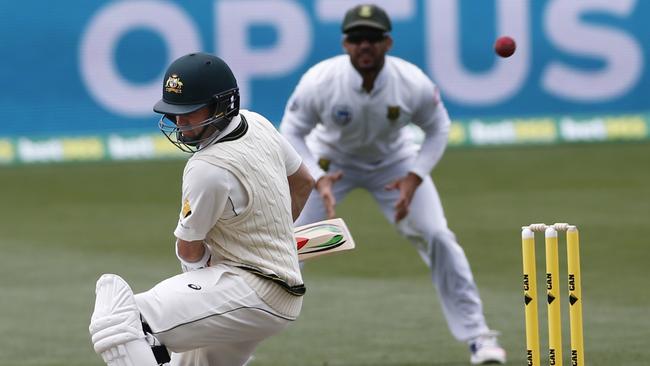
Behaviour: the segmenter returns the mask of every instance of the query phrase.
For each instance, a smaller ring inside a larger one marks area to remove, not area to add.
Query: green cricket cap
[[[392,30],[391,22],[385,10],[378,6],[373,4],[362,4],[354,7],[347,11],[342,22],[342,32],[346,33],[352,29],[358,27],[366,27],[375,28],[384,32],[388,32]]]

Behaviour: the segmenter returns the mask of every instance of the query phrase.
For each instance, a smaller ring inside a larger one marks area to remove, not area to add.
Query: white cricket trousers
[[[148,323],[157,339],[168,348],[171,354],[171,366],[237,366],[244,365],[260,342],[284,329],[293,320],[281,315],[265,304],[240,276],[227,265],[220,265],[177,275],[161,282],[148,291],[135,295],[136,302],[144,320]]]
[[[367,190],[379,204],[384,215],[388,221],[394,224],[401,235],[407,238],[415,247],[423,260],[431,270],[431,279],[437,291],[449,329],[457,340],[466,341],[489,331],[485,321],[481,302],[466,255],[448,226],[438,193],[431,178],[427,176],[417,189],[410,205],[407,217],[395,224],[394,219],[394,206],[399,197],[399,190],[387,191],[384,187],[395,180],[406,175],[413,164],[414,156],[379,169],[363,170],[331,162],[329,172],[343,171],[343,177],[333,185],[332,190],[338,204],[352,189],[359,188]],[[301,225],[322,220],[326,215],[323,203],[318,193],[314,190],[295,225]]]

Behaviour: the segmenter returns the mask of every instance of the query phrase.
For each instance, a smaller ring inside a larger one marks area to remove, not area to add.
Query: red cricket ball
[[[501,36],[495,41],[494,48],[496,53],[500,56],[505,58],[510,56],[515,53],[516,47],[516,43],[511,37],[507,36]]]

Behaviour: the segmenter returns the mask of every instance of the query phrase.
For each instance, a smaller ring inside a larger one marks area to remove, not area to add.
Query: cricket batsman
[[[95,306],[89,327],[95,351],[111,366],[150,366],[169,363],[173,366],[241,366],[247,362],[259,343],[282,330],[299,316],[306,289],[301,276],[294,233],[294,221],[300,213],[314,185],[313,179],[295,150],[266,118],[254,112],[239,109],[239,88],[230,67],[219,57],[203,53],[192,53],[175,60],[166,71],[162,87],[162,98],[153,109],[162,115],[159,126],[172,143],[184,151],[192,153],[184,169],[179,220],[174,232],[176,253],[184,273],[165,280],[145,292],[134,295],[128,284],[117,275],[105,274],[97,281]]]

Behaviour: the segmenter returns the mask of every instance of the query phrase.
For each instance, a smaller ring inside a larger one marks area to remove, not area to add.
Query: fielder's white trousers
[[[381,207],[382,212],[388,221],[394,224],[401,235],[405,237],[415,246],[424,262],[430,267],[432,281],[437,291],[450,330],[457,340],[466,341],[489,331],[485,321],[478,290],[475,284],[469,263],[463,250],[457,242],[454,235],[448,227],[439,195],[431,178],[427,176],[417,189],[410,205],[408,216],[395,225],[394,218],[394,206],[399,197],[399,190],[386,191],[384,187],[395,180],[406,175],[412,166],[414,158],[409,158],[380,169],[361,170],[332,161],[328,172],[344,171],[342,179],[335,183],[332,188],[336,200],[339,204],[351,190],[358,188],[366,189]],[[314,190],[295,225],[302,225],[324,219],[326,214],[322,200]]]
[[[237,366],[245,364],[258,344],[263,340],[281,331],[293,320],[279,314],[263,302],[241,277],[224,264],[180,274],[159,283],[149,291],[135,295],[136,302],[144,320],[148,323],[158,340],[167,347],[171,354],[171,366]]]

